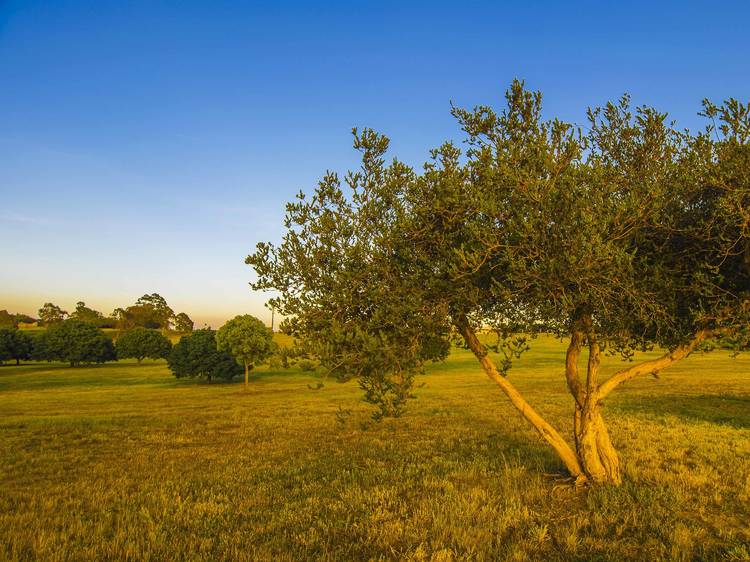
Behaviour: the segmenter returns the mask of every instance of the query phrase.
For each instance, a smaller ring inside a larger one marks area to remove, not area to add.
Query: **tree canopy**
[[[72,367],[87,363],[100,363],[116,360],[115,345],[94,325],[74,319],[69,319],[63,322],[51,325],[44,333],[37,337],[34,355],[39,359],[68,362]]]
[[[208,329],[201,329],[184,336],[173,347],[167,359],[169,368],[177,378],[188,377],[206,377],[210,382],[216,378],[231,380],[234,376],[242,374],[242,369],[233,356],[226,352],[217,350],[215,331]]]
[[[86,306],[85,302],[81,301],[76,303],[76,308],[70,317],[81,321],[89,323],[101,328],[104,327],[111,327],[114,323],[114,319],[105,317],[101,312]]]
[[[56,305],[50,302],[46,303],[39,309],[38,314],[40,322],[45,325],[49,325],[62,322],[68,315],[68,312]]]
[[[389,140],[371,130],[354,131],[354,146],[362,155],[361,168],[341,178],[329,171],[309,198],[302,192],[288,207],[282,244],[261,243],[247,261],[258,273],[254,288],[278,291],[271,305],[288,318],[283,328],[314,349],[322,364],[341,379],[358,377],[368,399],[380,405],[382,413],[399,412],[409,395],[412,379],[426,361],[444,358],[453,333],[475,354],[482,368],[558,455],[577,482],[620,482],[619,458],[611,444],[601,412],[602,401],[616,386],[639,375],[655,373],[688,355],[709,338],[730,338],[736,347],[745,347],[750,298],[750,107],[731,99],[720,105],[704,101],[705,130],[695,133],[677,129],[664,113],[648,107],[632,108],[629,97],[589,110],[586,130],[557,119],[542,119],[542,97],[516,80],[506,93],[505,106],[499,113],[487,106],[452,110],[465,134],[465,151],[449,142],[432,151],[420,172],[395,159],[386,163]],[[517,391],[508,374],[513,362],[528,348],[528,335],[549,331],[569,340],[564,376],[571,394],[575,423],[572,447]],[[656,345],[666,350],[659,359],[629,366],[604,381],[598,380],[601,353],[620,354],[625,360]],[[585,373],[578,368],[582,348],[589,352]],[[495,334],[492,343],[476,334],[487,328]]]
[[[11,359],[16,361],[16,365],[20,364],[20,361],[30,359],[33,348],[33,342],[30,336],[17,329],[9,328],[4,328],[0,330],[0,363]]]
[[[140,364],[144,358],[158,359],[163,359],[167,357],[172,347],[170,340],[158,331],[141,327],[136,327],[122,333],[117,339],[116,344],[116,349],[118,358],[135,358]]]
[[[252,315],[239,315],[230,320],[221,327],[216,334],[216,339],[218,350],[230,353],[244,369],[245,379],[245,384],[247,387],[249,371],[256,364],[265,360],[274,351],[273,332],[262,321]]]
[[[185,333],[192,332],[194,327],[194,323],[186,313],[182,312],[176,315],[173,320],[174,330],[179,333]]]
[[[191,332],[193,328],[193,322],[185,312],[175,314],[173,310],[162,296],[156,293],[142,295],[135,304],[124,308],[117,308],[113,311],[112,316],[118,328],[127,330],[136,327],[169,331],[172,327],[175,331],[183,333]]]

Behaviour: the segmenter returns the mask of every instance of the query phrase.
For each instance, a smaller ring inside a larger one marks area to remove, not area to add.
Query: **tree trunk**
[[[573,478],[579,483],[585,482],[586,477],[576,454],[558,432],[536,412],[514,387],[506,377],[501,374],[489,356],[486,347],[480,342],[465,316],[461,316],[455,319],[455,325],[463,337],[467,345],[477,358],[488,377],[498,385],[525,419],[531,423],[545,441],[553,448]]]
[[[16,366],[19,366],[20,364],[20,358],[16,358]]]
[[[245,390],[249,389],[248,388],[249,376],[249,366],[247,361],[244,361],[244,382]]]
[[[576,401],[576,422],[574,426],[577,453],[583,469],[589,481],[595,484],[610,484],[619,485],[621,481],[619,458],[611,442],[600,408],[599,390],[597,380],[601,359],[601,350],[592,326],[591,316],[585,316],[580,325],[585,332],[588,345],[588,355],[586,385],[585,391],[582,396],[579,381],[579,391],[574,397]],[[571,348],[576,343],[580,352],[582,331],[575,326],[571,335]],[[569,363],[566,367],[566,373],[572,369]]]
[[[553,427],[536,412],[497,368],[489,356],[486,347],[479,341],[465,314],[454,318],[454,324],[490,379],[497,384],[523,416],[555,451],[577,483],[620,485],[622,478],[619,457],[612,444],[601,410],[601,401],[618,385],[638,376],[658,372],[685,358],[703,341],[712,335],[706,330],[698,331],[692,340],[657,359],[646,361],[618,372],[602,384],[597,383],[601,358],[601,353],[590,315],[583,315],[575,322],[571,331],[571,339],[566,356],[566,381],[575,405],[573,419],[575,452]],[[585,387],[581,380],[578,369],[581,350],[585,341],[588,346],[588,356]]]

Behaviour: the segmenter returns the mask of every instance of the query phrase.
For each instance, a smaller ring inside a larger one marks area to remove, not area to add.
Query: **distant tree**
[[[135,307],[140,307],[144,311],[148,311],[152,321],[158,324],[158,328],[165,330],[169,330],[171,321],[175,315],[174,311],[170,308],[165,299],[157,293],[143,295],[136,302]],[[152,326],[143,326],[147,328]]]
[[[248,385],[249,372],[255,364],[262,362],[272,354],[274,350],[273,335],[272,331],[264,325],[262,321],[251,315],[239,315],[225,323],[218,331],[216,335],[217,346],[220,351],[225,351],[231,354],[244,368],[245,386]]]
[[[136,358],[139,364],[145,358],[158,359],[167,357],[172,347],[170,340],[158,331],[148,329],[141,327],[137,327],[126,331],[119,336],[116,342],[116,349],[118,358]]]
[[[177,378],[188,377],[206,377],[210,382],[215,378],[230,380],[235,376],[242,374],[242,368],[230,354],[218,350],[216,345],[215,332],[209,329],[201,329],[182,337],[178,343],[174,345],[167,359],[169,368]]]
[[[113,342],[108,338],[94,325],[74,319],[70,319],[63,322],[51,325],[47,331],[40,336],[40,340],[36,345],[34,354],[37,358],[41,358],[51,361],[61,361],[70,363],[71,367],[77,366],[83,363],[100,363],[116,360],[116,354]]]
[[[0,310],[0,328],[8,328],[8,329],[16,327],[17,323],[14,315],[10,314],[7,310]]]
[[[93,324],[99,328],[106,320],[102,313],[86,306],[83,301],[79,301],[76,305],[75,311],[70,316],[70,318]]]
[[[138,326],[151,329],[160,329],[166,331],[170,329],[171,322],[176,318],[174,312],[168,305],[163,297],[156,293],[144,295],[137,300],[135,304],[126,308],[116,308],[111,315],[117,328],[125,330]]]
[[[68,312],[62,309],[58,306],[48,302],[44,304],[42,308],[40,308],[38,312],[40,323],[47,326],[63,322],[68,315]]]
[[[28,315],[20,313],[16,313],[18,314],[13,315],[15,324],[17,326],[21,324],[33,324],[37,322],[36,319]]]
[[[33,342],[30,336],[17,329],[8,328],[4,328],[0,330],[0,362],[12,359],[16,361],[16,365],[19,365],[21,360],[27,360],[31,357]]]
[[[192,332],[194,327],[194,323],[186,313],[182,312],[174,316],[173,322],[175,331],[181,333],[185,333]]]
[[[675,128],[665,114],[648,107],[631,108],[628,97],[589,112],[586,131],[562,121],[542,119],[541,96],[515,81],[506,93],[506,105],[499,113],[486,106],[453,112],[467,136],[465,154],[449,142],[436,149],[420,172],[387,157],[388,139],[370,130],[355,133],[355,147],[362,151],[361,168],[346,175],[344,183],[334,173],[327,174],[312,194],[288,205],[282,245],[260,244],[248,260],[259,277],[253,288],[279,291],[271,306],[287,317],[286,330],[315,350],[323,366],[343,378],[358,376],[368,398],[386,407],[409,391],[410,378],[454,333],[475,356],[482,370],[556,454],[576,483],[620,484],[620,462],[604,421],[604,402],[617,387],[635,378],[655,374],[681,360],[713,338],[730,338],[733,346],[748,349],[750,316],[750,105],[731,99],[720,106],[705,101],[706,130],[695,133]],[[545,329],[570,342],[559,372],[570,393],[572,430],[569,443],[519,392],[509,371],[513,362],[528,348],[526,336]],[[599,369],[603,352],[632,361],[637,350],[662,349],[658,358],[627,365],[605,379]],[[488,328],[496,337],[480,336]]]
[[[14,328],[23,323],[28,324],[32,324],[37,322],[37,320],[25,314],[17,313],[19,314],[12,314],[5,310],[0,310],[0,328]]]

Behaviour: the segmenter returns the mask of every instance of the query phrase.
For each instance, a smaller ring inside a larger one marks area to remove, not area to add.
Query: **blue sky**
[[[50,300],[71,310],[78,299],[105,312],[133,302],[143,293],[160,292],[174,308],[215,326],[233,315],[250,312],[268,320],[264,295],[251,293],[247,284],[253,273],[243,260],[259,240],[278,240],[282,232],[283,206],[299,189],[310,190],[326,169],[343,171],[356,163],[350,136],[352,126],[370,126],[392,137],[393,154],[417,166],[442,140],[461,137],[449,113],[450,102],[465,106],[500,103],[503,90],[515,76],[544,93],[546,114],[582,123],[586,109],[630,91],[635,101],[667,110],[682,125],[696,129],[701,98],[750,100],[750,2],[309,2],[24,1],[0,0],[0,309],[34,314],[42,303]]]

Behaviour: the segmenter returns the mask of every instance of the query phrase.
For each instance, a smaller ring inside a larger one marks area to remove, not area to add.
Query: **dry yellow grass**
[[[692,357],[660,378],[631,382],[609,399],[605,409],[614,442],[623,457],[626,480],[622,486],[580,492],[559,480],[560,464],[482,373],[469,353],[457,349],[446,363],[431,367],[404,418],[371,424],[357,385],[329,383],[321,390],[310,390],[316,375],[293,370],[255,373],[251,391],[244,393],[241,384],[209,384],[172,378],[163,362],[136,364],[132,361],[76,370],[48,364],[0,368],[0,560],[748,560],[750,551],[750,356],[732,359],[721,353]],[[510,373],[516,385],[553,424],[569,433],[571,408],[561,371],[564,345],[543,337]]]

